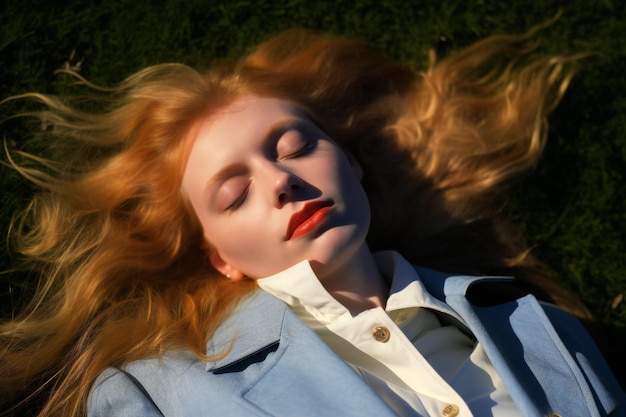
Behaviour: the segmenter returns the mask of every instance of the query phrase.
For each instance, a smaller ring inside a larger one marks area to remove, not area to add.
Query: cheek
[[[251,233],[245,234],[246,227],[234,225],[228,225],[228,222],[222,222],[218,227],[204,227],[204,232],[205,238],[218,252],[224,256],[231,256],[240,252],[245,252],[249,246],[253,237]]]
[[[354,199],[367,200],[367,198],[361,182],[362,172],[359,165],[354,165],[347,161],[340,160],[336,169],[337,175],[336,173],[337,179],[336,180],[337,184],[341,189],[341,193],[348,198]]]
[[[268,228],[261,228],[266,222],[246,216],[244,221],[231,222],[227,220],[220,221],[219,226],[215,227],[204,227],[205,238],[218,253],[224,261],[236,269],[242,271],[246,275],[252,277],[258,274],[257,270],[261,263],[260,261],[269,258],[271,253],[269,242],[271,238]]]

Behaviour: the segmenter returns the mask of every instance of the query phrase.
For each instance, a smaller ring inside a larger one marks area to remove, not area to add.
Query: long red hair
[[[75,416],[83,413],[91,384],[104,369],[183,346],[205,361],[205,344],[235,303],[255,288],[254,281],[232,282],[218,275],[204,259],[202,230],[180,192],[182,172],[197,123],[240,96],[254,95],[284,98],[298,104],[330,135],[358,158],[365,171],[364,184],[372,205],[372,226],[368,239],[373,248],[396,248],[413,262],[444,269],[483,272],[518,269],[525,278],[547,291],[559,304],[581,312],[576,301],[548,282],[514,235],[504,233],[495,213],[497,197],[510,179],[534,166],[544,145],[546,115],[557,104],[571,76],[565,57],[529,58],[527,49],[519,49],[529,37],[501,36],[489,38],[456,55],[433,64],[425,73],[415,73],[361,42],[328,37],[300,31],[289,31],[267,41],[247,56],[202,73],[178,64],[156,65],[132,76],[94,102],[104,110],[93,113],[78,110],[70,101],[35,93],[19,97],[42,102],[47,109],[29,115],[38,117],[47,128],[42,134],[51,147],[46,158],[15,154],[14,168],[42,189],[15,223],[16,248],[28,258],[28,267],[40,274],[42,280],[33,301],[17,318],[0,325],[0,402],[24,397],[27,405],[41,404],[40,415]]]

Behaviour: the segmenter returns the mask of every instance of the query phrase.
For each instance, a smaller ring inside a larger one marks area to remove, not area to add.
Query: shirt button
[[[372,333],[376,341],[384,343],[388,342],[390,338],[390,333],[389,329],[384,326],[376,326],[372,331]]]
[[[442,409],[441,413],[443,417],[455,417],[459,414],[460,410],[458,406],[455,404],[448,404]]]

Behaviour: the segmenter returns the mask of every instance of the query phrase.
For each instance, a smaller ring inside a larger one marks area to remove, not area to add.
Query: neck
[[[367,245],[363,244],[361,248],[347,261],[331,271],[327,271],[322,278],[313,261],[312,266],[326,290],[352,313],[357,314],[365,310],[376,307],[384,307],[389,293],[389,286],[380,272]]]

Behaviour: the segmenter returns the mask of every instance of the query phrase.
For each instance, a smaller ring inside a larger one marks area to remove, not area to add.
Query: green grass
[[[452,51],[493,33],[521,32],[556,15],[562,2],[552,0],[538,1],[442,0],[408,1],[391,0],[287,1],[222,1],[200,0],[176,1],[76,1],[66,7],[49,0],[5,1],[0,8],[0,98],[29,91],[62,94],[72,90],[66,79],[53,75],[56,68],[80,63],[80,73],[95,83],[110,85],[147,65],[175,61],[201,68],[217,57],[237,56],[272,33],[294,26],[365,38],[394,57],[418,68],[425,66],[427,49],[436,44],[441,50]],[[538,257],[547,263],[561,283],[577,292],[601,322],[618,329],[626,327],[626,302],[612,306],[616,297],[626,293],[626,184],[626,82],[623,72],[626,67],[626,2],[619,0],[574,0],[564,7],[561,19],[541,33],[543,52],[595,52],[583,61],[580,70],[562,104],[551,119],[550,141],[538,169],[512,188],[506,213],[526,234]],[[0,268],[7,269],[16,263],[15,254],[8,252],[5,237],[11,215],[26,203],[33,190],[14,173],[4,166],[0,167],[1,208]],[[33,282],[18,273],[0,275],[1,312],[6,318],[29,292]],[[10,145],[21,147],[24,129],[19,123],[10,122],[0,125],[0,133]],[[0,107],[0,119],[23,108],[11,102]]]

